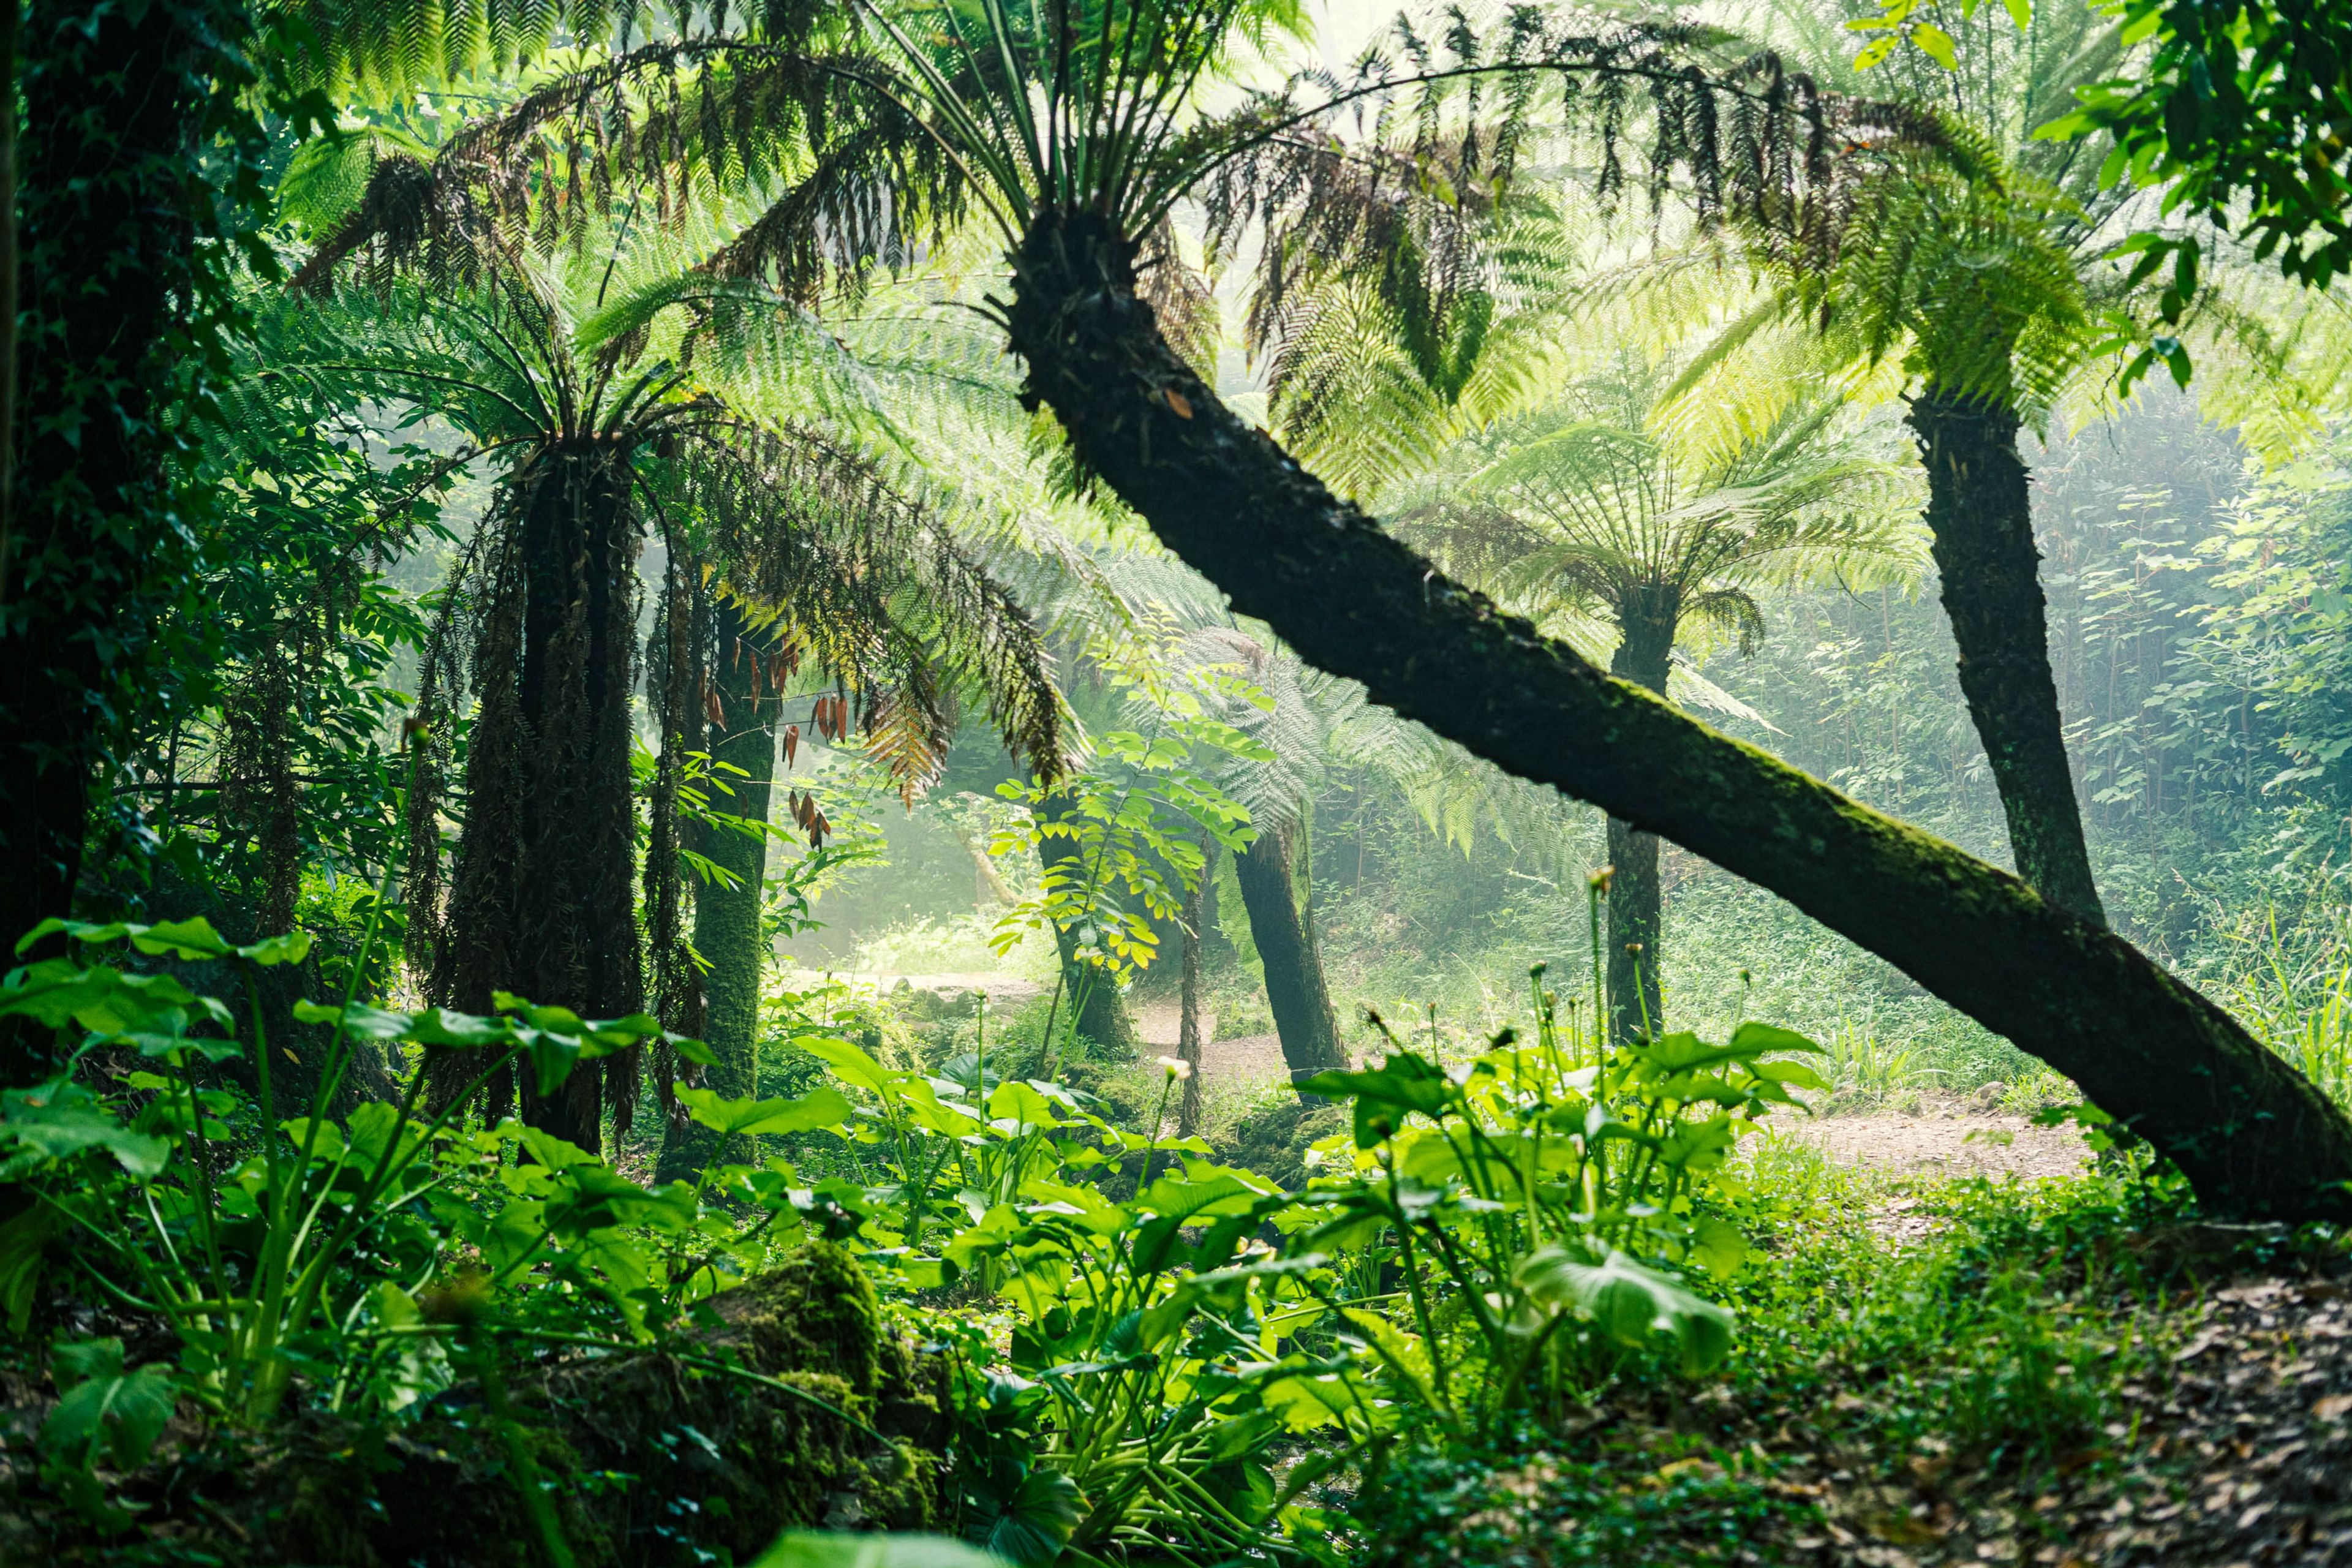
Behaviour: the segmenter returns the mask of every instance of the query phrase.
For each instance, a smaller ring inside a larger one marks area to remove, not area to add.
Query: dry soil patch
[[[1919,1115],[1885,1113],[1774,1120],[1785,1134],[1813,1143],[1834,1163],[1923,1175],[2041,1178],[2071,1174],[2086,1162],[2090,1154],[2078,1131],[2070,1127],[2042,1128],[2019,1116],[1931,1110]]]

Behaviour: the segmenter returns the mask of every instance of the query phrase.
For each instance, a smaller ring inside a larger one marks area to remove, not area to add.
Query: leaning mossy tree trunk
[[[1908,414],[1930,486],[1927,514],[1942,599],[1957,645],[1960,684],[2002,803],[2018,874],[2047,898],[2095,925],[2107,923],[2092,873],[2048,651],[2046,602],[2039,578],[2027,471],[2018,451],[2019,416],[1999,401],[1949,392],[1930,383],[1912,403]]]
[[[1076,1010],[1065,1016],[1073,1033],[1091,1042],[1104,1059],[1128,1061],[1139,1055],[1140,1038],[1127,1010],[1122,992],[1112,973],[1080,958],[1078,937],[1056,924],[1055,931],[1063,989],[1061,1006]],[[1062,834],[1047,834],[1038,839],[1039,855],[1045,872],[1061,871],[1073,886],[1088,886],[1099,874],[1080,841]],[[1048,792],[1039,812],[1048,821],[1060,820],[1073,810],[1069,795],[1059,790]],[[1056,1052],[1055,1042],[1047,1040],[1044,1048],[1049,1058]]]
[[[1094,212],[1043,207],[1015,251],[1007,337],[1028,363],[1027,396],[1055,411],[1082,463],[1149,521],[1164,542],[1315,664],[1365,683],[1371,697],[1524,778],[1550,784],[1759,884],[1905,972],[1933,994],[2044,1060],[2178,1163],[2209,1205],[2239,1215],[2352,1218],[2352,1123],[2302,1075],[2253,1040],[2231,1016],[2120,939],[1954,847],[1864,806],[1759,750],[1721,735],[1593,665],[1444,576],[1307,472],[1265,433],[1233,415],[1165,341],[1136,288],[1135,245]]]
[[[1269,1005],[1290,1079],[1296,1085],[1325,1070],[1344,1070],[1348,1065],[1325,979],[1310,912],[1303,907],[1297,889],[1297,830],[1268,825],[1235,859],[1236,877],[1263,970]]]
[[[1607,992],[1612,1037],[1622,1045],[1663,1028],[1663,895],[1658,837],[1613,815],[1607,822],[1607,850],[1612,869],[1608,897],[1610,939],[1607,954]],[[1617,607],[1622,640],[1612,659],[1612,673],[1664,698],[1680,615],[1679,592],[1668,585],[1643,586]]]
[[[732,881],[704,880],[694,895],[694,945],[709,967],[700,976],[703,1041],[717,1060],[703,1068],[702,1087],[730,1099],[754,1096],[760,1006],[768,948],[761,931],[762,896],[781,696],[761,677],[770,653],[734,605],[722,595],[716,601],[717,641],[705,747],[715,776],[731,795],[710,790],[710,807],[763,830],[705,829],[698,851]],[[675,1116],[667,1120],[656,1171],[658,1180],[691,1179],[714,1160],[743,1163],[750,1155],[749,1140],[724,1141],[699,1122]]]

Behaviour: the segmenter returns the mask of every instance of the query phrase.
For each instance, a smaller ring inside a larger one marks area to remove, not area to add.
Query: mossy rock
[[[730,1359],[772,1384],[709,1369],[664,1352],[563,1353],[506,1373],[514,1411],[580,1568],[656,1568],[752,1560],[787,1528],[921,1530],[934,1525],[948,1420],[945,1365],[883,1332],[878,1305],[862,1268],[842,1249],[820,1241],[803,1247],[774,1271],[704,1302],[697,1358]],[[0,1510],[35,1514],[39,1529],[0,1531],[0,1541],[46,1540],[45,1562],[151,1562],[355,1568],[541,1568],[547,1556],[520,1500],[509,1458],[477,1384],[464,1382],[434,1400],[422,1416],[383,1429],[311,1413],[258,1437],[225,1434],[186,1444],[125,1482],[118,1496],[147,1506],[135,1534],[100,1542],[38,1497],[6,1499]]]
[[[1306,1152],[1311,1144],[1351,1126],[1346,1109],[1322,1101],[1313,1104],[1295,1100],[1253,1114],[1236,1124],[1230,1141],[1222,1142],[1217,1151],[1221,1160],[1254,1172],[1294,1192],[1303,1187],[1307,1181]]]

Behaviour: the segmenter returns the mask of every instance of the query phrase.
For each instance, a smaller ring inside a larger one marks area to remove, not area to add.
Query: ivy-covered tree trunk
[[[495,574],[475,661],[479,704],[468,743],[466,819],[431,987],[436,1001],[484,1013],[500,990],[593,1018],[623,1016],[645,1006],[644,964],[635,914],[635,815],[632,763],[638,529],[629,501],[626,463],[598,442],[556,444],[534,457],[509,492],[520,513]],[[541,1097],[530,1079],[515,1086],[526,1122],[597,1153],[608,1108],[625,1127],[635,1088],[635,1062],[619,1058],[572,1072],[553,1094]],[[493,1085],[494,1110],[508,1091]]]
[[[703,1068],[703,1086],[730,1099],[752,1096],[762,980],[768,953],[761,921],[768,839],[740,831],[713,829],[702,832],[698,850],[735,879],[732,885],[704,881],[695,890],[694,947],[709,966],[702,976],[703,1040],[718,1060]],[[780,700],[760,676],[768,649],[755,639],[733,604],[721,595],[714,606],[719,626],[711,689],[718,703],[709,719],[705,745],[716,775],[732,795],[710,790],[710,808],[764,826],[770,817],[776,749],[775,725]],[[713,1159],[741,1160],[749,1156],[748,1140],[724,1149],[717,1133],[698,1123],[673,1119],[667,1121],[656,1172],[659,1180],[690,1179]]]
[[[1092,1042],[1109,1060],[1129,1060],[1139,1054],[1140,1042],[1118,985],[1109,973],[1080,959],[1076,936],[1057,927],[1055,931],[1066,1005],[1077,1008],[1072,1025],[1076,1034]],[[1078,840],[1064,835],[1050,834],[1039,838],[1039,858],[1046,873],[1059,872],[1082,886],[1096,873]],[[1048,821],[1061,820],[1071,809],[1068,796],[1057,790],[1047,794],[1040,813]]]
[[[1045,210],[1017,249],[1007,334],[1028,365],[1029,396],[1055,410],[1082,463],[1149,521],[1161,540],[1315,664],[1366,683],[1370,696],[1523,777],[1552,784],[1758,883],[1906,972],[1925,988],[2050,1064],[2176,1162],[2214,1210],[2253,1216],[2352,1218],[2352,1123],[2300,1073],[2259,1045],[2227,1013],[2110,932],[2043,899],[2016,878],[1857,803],[1757,749],[1713,731],[1450,581],[1289,458],[1266,434],[1233,415],[1164,341],[1135,287],[1134,246],[1097,215]]]
[[[172,502],[163,406],[171,372],[161,355],[191,284],[194,142],[204,89],[192,11],[159,1],[34,0],[24,17],[19,226],[23,271],[17,441],[0,622],[0,942],[8,946],[41,919],[68,914],[81,867],[90,795],[128,692],[194,538]],[[0,1070],[17,1082],[42,1071],[41,1046],[19,1041]]]
[[[1912,404],[1908,415],[1930,485],[1927,515],[1942,598],[1957,645],[1960,684],[2000,796],[2018,873],[2048,899],[2095,924],[2106,924],[2088,858],[2048,651],[2046,602],[2039,578],[2027,471],[2018,451],[2019,416],[2001,404],[1944,391],[1930,384]]]
[[[1612,815],[1607,823],[1607,850],[1612,872],[1609,888],[1608,991],[1612,1037],[1623,1044],[1662,1028],[1663,900],[1659,838]],[[1612,673],[1664,698],[1680,614],[1679,595],[1669,586],[1646,590],[1618,608],[1622,637],[1612,661]]]
[[[1310,913],[1302,908],[1296,886],[1297,836],[1287,828],[1267,827],[1235,859],[1236,877],[1265,974],[1265,988],[1286,1067],[1294,1085],[1326,1070],[1344,1070],[1348,1065],[1328,994]]]

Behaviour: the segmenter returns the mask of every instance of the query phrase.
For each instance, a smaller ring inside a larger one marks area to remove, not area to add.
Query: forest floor
[[[1639,1377],[1597,1391],[1587,1417],[1538,1448],[1474,1461],[1428,1532],[1431,1551],[1449,1563],[1821,1564],[1821,1568],[1946,1568],[1990,1563],[2036,1568],[2352,1568],[2352,1251],[2340,1237],[2212,1224],[2095,1163],[2075,1129],[2040,1127],[1976,1098],[1927,1096],[1786,1119],[1749,1146],[1762,1251],[1738,1281],[1743,1349],[1718,1382]],[[1273,1034],[1218,1039],[1209,1020],[1205,1079],[1236,1100],[1254,1100],[1285,1077]],[[1148,1049],[1174,1053],[1178,1011],[1162,1004],[1138,1014]]]
[[[1900,1178],[1848,1170],[1798,1198],[1737,1281],[1740,1347],[1720,1377],[1688,1383],[1658,1369],[1610,1380],[1563,1426],[1488,1458],[1465,1458],[1420,1490],[1413,1525],[1430,1536],[1412,1564],[1537,1563],[1560,1568],[1661,1568],[1661,1564],[1803,1564],[1814,1568],[2244,1568],[2284,1564],[2352,1568],[2352,1264],[2339,1237],[2202,1223],[2099,1172],[2065,1179]],[[1786,1151],[1757,1184],[1802,1174]]]

